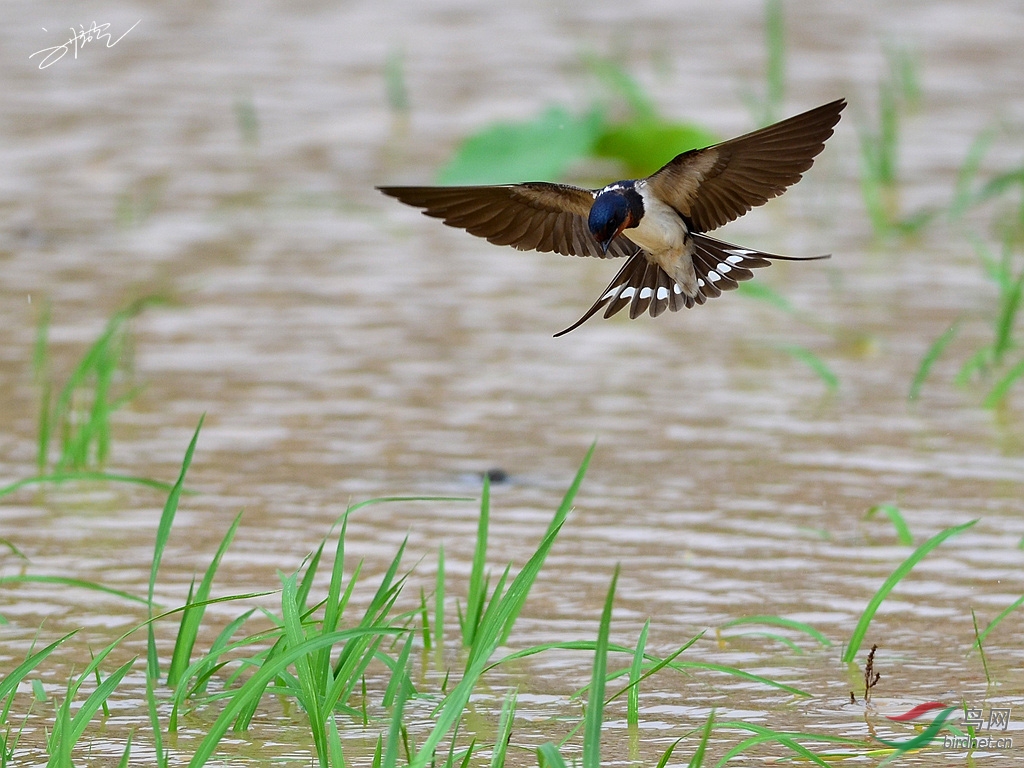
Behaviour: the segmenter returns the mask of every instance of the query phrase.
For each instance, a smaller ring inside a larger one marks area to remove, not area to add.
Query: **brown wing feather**
[[[775,124],[713,146],[680,154],[648,179],[651,191],[685,216],[696,232],[710,231],[731,221],[780,194],[801,178],[832,133],[846,102],[840,99]]]
[[[626,257],[636,252],[636,246],[621,236],[614,240],[605,255],[589,230],[586,220],[596,195],[593,191],[575,186],[540,182],[510,185],[438,187],[377,187],[381,192],[422,210],[425,215],[442,219],[445,224],[459,228],[499,245],[510,245],[521,250],[533,250],[579,256],[608,257]]]

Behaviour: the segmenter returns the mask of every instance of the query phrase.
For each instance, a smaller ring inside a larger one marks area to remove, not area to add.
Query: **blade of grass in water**
[[[627,723],[634,726],[639,724],[639,684],[643,670],[643,665],[647,639],[650,627],[650,619],[648,619],[639,635],[630,670],[630,682],[627,700]]]
[[[71,472],[56,472],[23,479],[0,488],[0,497],[13,493],[25,487],[35,485],[51,483],[57,485],[64,483],[78,481],[96,482],[103,481],[139,485],[165,492],[172,490],[173,484],[146,478],[106,472],[90,471],[73,471]]]
[[[907,546],[913,546],[913,537],[907,524],[900,511],[896,506],[889,504],[882,504],[871,507],[865,515],[865,520],[869,521],[877,515],[882,514],[889,518],[896,532],[900,544]]]
[[[701,739],[696,750],[688,764],[688,768],[700,768],[703,764],[707,746],[714,724],[715,710],[712,709],[702,730]],[[674,744],[665,754],[659,762],[658,768],[663,768],[676,744]]]
[[[21,682],[32,671],[48,656],[57,648],[74,636],[80,630],[76,630],[65,635],[29,656],[20,664],[0,680],[0,702],[8,696],[14,693]]]
[[[854,630],[842,658],[844,663],[851,663],[855,658],[878,608],[895,587],[913,568],[920,561],[947,539],[964,531],[976,524],[977,519],[958,526],[948,528],[924,542],[902,563],[890,575],[869,602]]]
[[[977,177],[981,163],[996,135],[995,127],[989,127],[982,131],[974,141],[969,149],[965,160],[958,173],[952,200],[948,209],[948,216],[954,220],[959,219],[976,200],[977,194],[972,191],[973,182]]]
[[[202,425],[205,418],[205,414],[200,418],[184,457],[178,479],[170,491],[158,524],[150,573],[147,597],[149,605],[149,617],[153,616],[155,584],[163,553],[167,543],[182,491],[186,474],[191,463]],[[159,678],[159,658],[157,654],[153,623],[147,625],[148,638],[147,652],[147,674],[154,679]]]
[[[483,489],[481,497],[480,514],[478,520],[477,536],[466,601],[466,610],[463,627],[463,644],[471,648],[483,613],[484,602],[487,598],[487,584],[485,572],[490,510],[489,505],[489,477],[485,474],[483,480]]]
[[[839,387],[839,378],[822,359],[804,346],[789,344],[778,347],[783,351],[802,362],[817,374],[831,392],[837,391]]]
[[[565,761],[558,749],[553,743],[548,742],[537,748],[538,764],[539,768],[567,768]]]
[[[51,318],[51,310],[49,302],[45,302],[38,321],[33,354],[33,370],[35,382],[41,387],[37,447],[37,467],[40,474],[44,473],[48,460],[50,443],[53,426],[51,420],[52,386],[50,380],[50,362],[48,341]]]
[[[996,327],[996,337],[993,346],[994,365],[1000,365],[1006,352],[1011,348],[1014,329],[1024,286],[1024,270],[1021,275],[1011,283],[1008,289],[1002,292],[1000,312]]]
[[[603,723],[604,694],[606,678],[610,628],[615,592],[619,575],[619,566],[616,565],[602,613],[594,654],[594,661],[587,707],[584,719],[584,737],[582,763],[583,768],[601,768],[601,756],[600,741]]]
[[[820,632],[808,624],[794,620],[772,615],[755,615],[757,616],[744,617],[729,621],[721,625],[721,629],[737,626],[754,624],[775,626],[798,631],[811,637],[824,647],[831,647],[831,641]]]
[[[444,547],[441,543],[439,550],[434,600],[435,608],[434,628],[435,636],[435,645],[439,652],[443,648],[445,609],[444,605],[445,597],[445,562]]]
[[[1022,359],[1005,374],[992,388],[986,396],[983,402],[983,406],[989,409],[993,409],[1000,405],[1018,379],[1024,376],[1024,359]]]
[[[93,582],[74,578],[42,575],[19,574],[11,576],[0,577],[0,585],[11,583],[39,583],[59,585],[69,587],[85,589],[99,592],[130,601],[145,604],[149,604],[148,600],[124,591],[118,590]]]
[[[728,750],[716,764],[716,768],[726,764],[733,758],[755,746],[768,742],[776,742],[788,748],[807,761],[828,768],[830,763],[801,744],[796,739],[861,748],[865,746],[863,741],[849,738],[807,733],[779,732],[766,727],[750,723],[733,721],[718,722],[717,729],[733,729],[755,733],[753,737],[747,739]],[[842,759],[856,755],[842,754]]]
[[[991,677],[978,627],[977,615],[972,607],[971,611],[973,628],[976,637],[976,641],[973,647],[978,647],[987,683],[990,687],[993,682]]]
[[[976,642],[973,647],[980,647],[987,637],[1008,615],[1016,610],[1024,604],[1024,595],[1016,600],[996,616],[977,637]]]
[[[911,384],[907,399],[913,401],[919,398],[920,392],[934,365],[959,332],[960,320],[957,320],[931,344],[923,357]]]
[[[490,768],[504,768],[507,751],[513,728],[517,703],[517,689],[513,688],[506,696],[503,703],[491,761]]]
[[[176,686],[180,679],[180,675],[189,664],[205,610],[204,603],[209,597],[214,577],[224,555],[233,540],[241,519],[240,512],[231,524],[206,571],[193,600],[191,595],[186,608],[182,614],[167,678],[167,685]],[[194,601],[200,605],[193,605]]]

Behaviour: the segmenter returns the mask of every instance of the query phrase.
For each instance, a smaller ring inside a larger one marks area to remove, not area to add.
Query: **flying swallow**
[[[628,306],[631,319],[648,311],[653,316],[701,304],[753,277],[752,269],[769,266],[772,260],[808,260],[828,258],[779,256],[725,243],[705,235],[782,193],[808,170],[830,136],[847,102],[840,99],[772,125],[709,147],[683,152],[647,178],[618,181],[598,190],[547,182],[451,187],[397,186],[378,187],[381,192],[492,243],[527,250],[603,258],[622,257],[628,259],[597,300],[577,322],[554,336],[571,332],[604,307],[606,319]]]

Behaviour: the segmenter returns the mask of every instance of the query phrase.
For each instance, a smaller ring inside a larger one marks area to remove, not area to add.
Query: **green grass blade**
[[[489,497],[490,499],[489,478],[484,474],[476,543],[472,565],[466,603],[465,621],[463,627],[463,644],[468,647],[472,646],[483,611],[483,607],[487,597],[487,588],[485,572],[490,510]]]
[[[9,695],[16,690],[18,686],[27,675],[54,650],[76,634],[80,630],[74,630],[51,643],[40,650],[33,653],[0,680],[0,701],[2,701]]]
[[[607,662],[610,628],[615,592],[619,575],[619,566],[617,565],[607,594],[600,622],[594,657],[594,661],[589,694],[584,721],[584,738],[582,764],[583,768],[601,768],[601,746],[600,742],[603,723],[604,694],[607,670]]]
[[[129,764],[132,743],[134,732],[130,731],[127,737],[124,750],[121,759],[118,764],[118,768],[128,768]]]
[[[913,568],[920,561],[947,539],[964,531],[976,524],[979,520],[973,520],[961,525],[945,529],[922,544],[890,575],[869,602],[854,630],[842,658],[844,663],[851,663],[855,658],[878,608],[895,587]]]
[[[299,700],[309,719],[314,745],[322,768],[326,767],[327,753],[325,718],[330,715],[330,710],[324,711],[320,692],[324,687],[324,681],[319,681],[314,678],[309,655],[300,655],[294,661],[300,688]],[[296,574],[282,578],[282,615],[288,646],[295,647],[301,646],[307,639],[300,614],[302,606]]]
[[[702,730],[701,739],[697,749],[688,764],[688,768],[700,768],[703,764],[707,746],[714,724],[715,710],[712,709]],[[667,757],[671,753],[672,747],[659,764],[659,768],[667,761]]]
[[[971,611],[973,627],[976,638],[974,646],[978,648],[983,667],[984,672],[988,686],[991,686],[993,682],[991,676],[980,635],[976,613],[972,607]]]
[[[392,716],[386,742],[386,746],[380,768],[396,768],[401,745],[402,719],[408,692],[408,673],[406,668],[399,668],[394,675],[398,678],[397,695],[392,710]]]
[[[172,484],[151,479],[114,473],[91,471],[75,471],[67,472],[60,471],[23,479],[0,488],[0,497],[10,494],[28,486],[51,483],[59,485],[66,482],[81,481],[106,481],[140,485],[164,492],[168,492],[173,488]]]
[[[403,685],[408,685],[411,683],[404,679],[408,676],[399,673],[403,670],[407,670],[413,644],[413,634],[409,633],[403,646],[398,658],[395,662],[396,675],[394,673],[389,681],[381,704],[386,708],[391,708],[399,693],[399,687]]]
[[[912,381],[908,394],[908,399],[912,401],[919,399],[920,392],[934,365],[957,335],[960,328],[960,320],[957,320],[929,346],[924,355]]]
[[[786,344],[778,348],[802,362],[814,371],[832,393],[837,391],[840,385],[839,378],[823,360],[810,350],[800,345]]]
[[[171,686],[176,686],[183,671],[189,664],[205,610],[204,602],[209,598],[213,580],[225,553],[233,540],[242,516],[241,511],[231,524],[206,571],[195,596],[195,601],[200,605],[191,605],[183,611],[168,673],[167,683]]]
[[[989,127],[982,131],[974,141],[969,149],[965,160],[958,173],[952,200],[948,209],[948,216],[954,220],[959,219],[976,200],[976,195],[972,191],[973,182],[977,178],[981,163],[996,135],[995,127]]]
[[[167,543],[182,491],[186,474],[191,462],[205,415],[200,418],[184,457],[178,479],[170,491],[158,524],[154,547],[154,553],[151,566],[147,597],[150,618],[153,614],[155,584],[163,553]],[[159,676],[159,661],[156,649],[153,626],[150,622],[147,626],[148,636],[147,674],[155,680]]]
[[[907,546],[912,546],[914,542],[910,529],[900,511],[897,507],[891,504],[882,504],[871,507],[865,515],[865,520],[869,521],[879,514],[882,514],[889,518],[896,532],[900,544]]]
[[[439,546],[435,593],[434,597],[435,611],[434,628],[436,649],[440,650],[443,646],[444,636],[445,604],[445,561],[444,548],[443,544]]]
[[[327,722],[328,727],[327,740],[329,752],[328,753],[328,763],[331,768],[346,768],[340,736],[334,715],[328,717]]]
[[[1000,312],[996,327],[996,337],[992,348],[993,352],[994,363],[997,367],[1002,363],[1004,355],[1013,345],[1013,333],[1024,287],[1024,271],[1001,295]]]
[[[636,79],[624,68],[619,64],[611,59],[597,56],[587,56],[583,59],[587,67],[608,89],[611,93],[622,98],[626,103],[634,119],[641,120],[654,120],[658,118],[657,109],[653,100]]]
[[[630,670],[630,683],[627,698],[627,724],[635,726],[639,724],[639,683],[642,675],[645,650],[650,627],[650,619],[648,619],[639,635]]]
[[[147,708],[153,735],[155,758],[154,762],[157,768],[165,768],[167,764],[167,757],[164,748],[162,731],[160,724],[158,707],[154,687],[156,681],[152,676],[146,675],[146,694]]]
[[[797,315],[797,310],[788,299],[765,284],[757,281],[739,282],[736,293],[745,297],[761,301],[775,308],[792,315]]]
[[[509,691],[504,700],[500,717],[498,730],[495,737],[495,743],[489,768],[504,768],[507,751],[513,729],[517,704],[517,689],[513,688]]]
[[[567,768],[565,761],[558,749],[553,743],[548,742],[538,747],[537,751],[539,768]]]
[[[1023,358],[1004,375],[991,389],[983,401],[983,406],[988,409],[993,409],[999,406],[1007,396],[1010,390],[1017,380],[1024,376],[1024,358]]]
[[[1024,604],[1024,595],[1013,602],[996,616],[977,637],[976,641],[972,648],[980,648],[990,632],[994,630],[1008,615],[1016,610]]]
[[[133,658],[116,670],[98,685],[77,711],[71,721],[70,726],[70,735],[73,743],[77,743],[84,732],[86,727],[96,712],[106,701],[131,669],[137,659]]]
[[[12,576],[0,577],[0,585],[11,583],[39,583],[57,585],[68,587],[79,588],[95,591],[136,603],[148,604],[148,600],[126,592],[108,587],[97,583],[74,578],[53,576],[21,574]]]
[[[37,326],[33,355],[33,368],[34,380],[41,388],[39,408],[39,421],[37,443],[37,466],[41,475],[44,471],[48,463],[49,449],[53,427],[52,418],[52,386],[50,380],[50,364],[48,338],[51,319],[51,304],[47,301],[42,308]]]
[[[800,632],[811,637],[824,647],[831,647],[831,641],[819,631],[810,625],[803,622],[772,615],[755,615],[757,616],[743,617],[726,622],[719,628],[724,629],[735,626],[754,624],[775,626]]]

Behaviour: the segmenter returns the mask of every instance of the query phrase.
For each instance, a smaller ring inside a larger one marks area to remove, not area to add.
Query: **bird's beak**
[[[599,242],[603,254],[606,254],[611,244],[625,229],[633,224],[632,216],[628,216],[626,220],[618,227],[612,235],[605,240]]]

